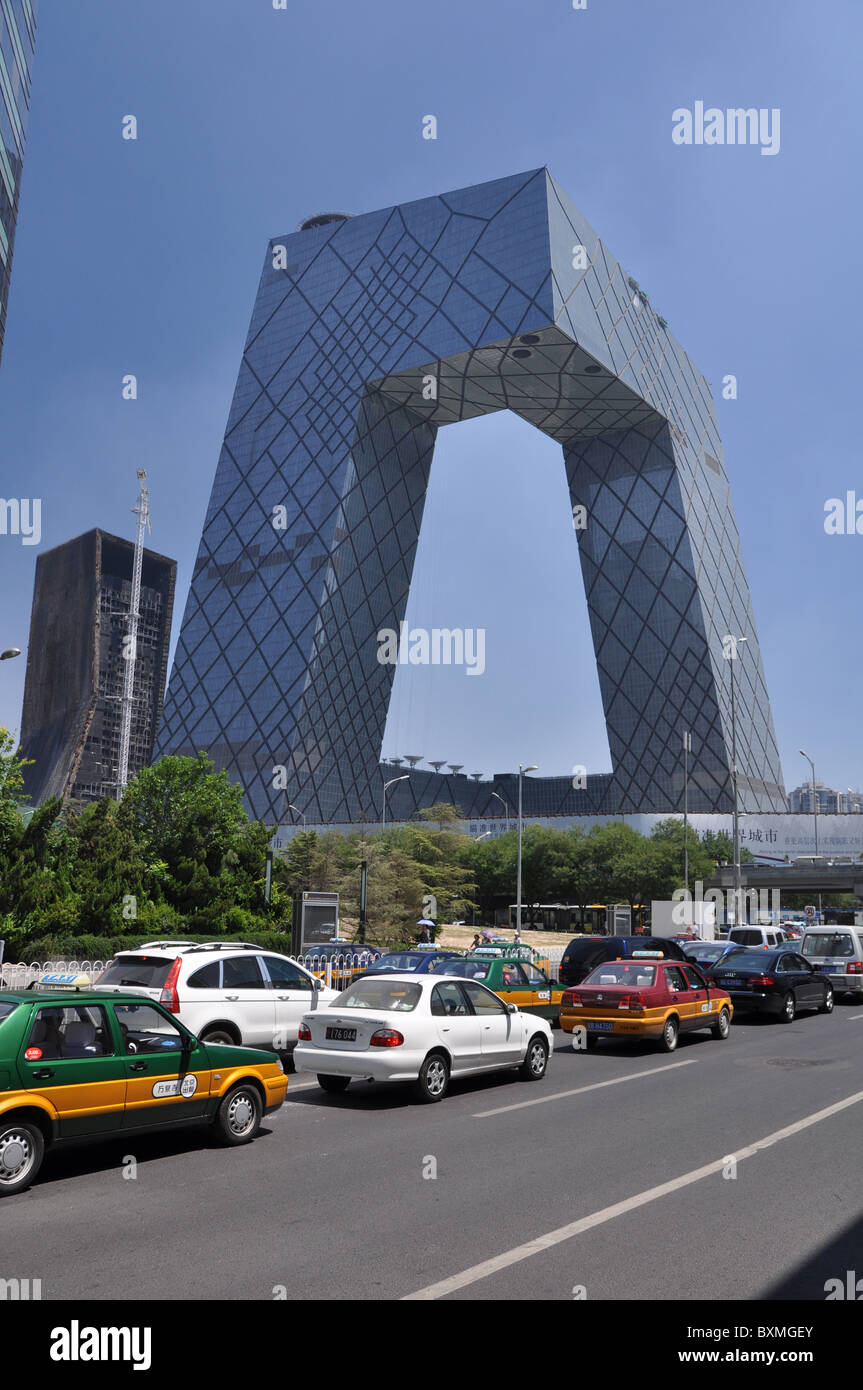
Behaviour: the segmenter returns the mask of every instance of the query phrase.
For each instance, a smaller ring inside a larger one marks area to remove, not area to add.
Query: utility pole
[[[117,777],[118,800],[128,784],[128,774],[132,716],[134,700],[134,685],[137,655],[137,640],[145,528],[151,534],[149,503],[149,491],[146,485],[146,470],[137,469],[140,491],[136,506],[132,510],[137,517],[137,523],[129,613],[129,626],[124,642],[124,655],[126,659],[122,700],[120,744]]]

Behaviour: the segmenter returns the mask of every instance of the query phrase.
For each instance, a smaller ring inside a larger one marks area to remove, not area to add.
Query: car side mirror
[[[323,981],[316,977],[312,977],[312,986],[313,990],[318,991],[323,988]]]
[[[505,1006],[507,1013],[512,1014],[516,1013],[518,1010],[516,1005],[512,1003],[506,1003]]]

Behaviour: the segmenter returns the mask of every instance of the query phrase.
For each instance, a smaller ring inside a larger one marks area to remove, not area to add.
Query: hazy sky
[[[288,0],[284,12],[264,0],[41,0],[28,145],[0,390],[0,495],[42,498],[41,546],[0,534],[1,644],[26,648],[36,554],[96,525],[131,537],[138,466],[149,471],[154,549],[178,559],[176,638],[267,241],[319,210],[366,211],[546,164],[650,299],[714,388],[787,787],[809,775],[798,748],[815,757],[819,779],[840,787],[863,785],[859,716],[862,535],[825,535],[825,501],[863,487],[855,412],[860,399],[860,122],[857,118],[863,7],[853,0],[591,0],[579,11],[567,0]],[[414,625],[486,628],[486,677],[473,680],[457,669],[399,668],[383,753],[442,758],[488,774],[532,761],[546,774],[610,767],[575,541],[559,447],[508,413],[448,427],[440,432],[408,615]],[[672,112],[695,105],[780,109],[780,149],[673,143]],[[25,658],[0,665],[0,722],[19,728]],[[130,371],[139,377],[139,400],[124,402],[120,381]],[[737,375],[738,400],[720,399],[724,375]],[[437,116],[438,140],[422,139],[422,116]],[[136,143],[120,138],[126,114],[140,124]]]

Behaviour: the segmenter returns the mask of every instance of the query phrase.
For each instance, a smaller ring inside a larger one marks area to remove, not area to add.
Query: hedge
[[[197,944],[215,940],[213,935],[193,935],[180,932],[171,934],[125,935],[106,936],[88,935],[74,936],[57,934],[40,938],[15,948],[14,938],[8,939],[4,959],[8,963],[26,963],[59,960],[89,961],[106,960],[119,951],[134,949],[146,942],[160,939],[181,940]],[[237,936],[233,939],[249,941],[264,948],[284,954],[290,951],[291,932],[255,931]]]

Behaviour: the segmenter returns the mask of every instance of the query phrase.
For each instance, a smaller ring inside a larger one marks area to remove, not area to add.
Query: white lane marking
[[[474,1112],[471,1118],[482,1118],[501,1114],[582,1094],[599,1089],[631,1081],[695,1063],[695,1058],[671,1063],[569,1090],[540,1097],[527,1101],[512,1104],[481,1112]]]
[[[290,1099],[290,1095],[298,1090],[303,1090],[318,1086],[317,1080],[311,1080],[299,1082],[294,1082],[290,1076],[287,1095]]]
[[[650,1203],[721,1171],[727,1162],[728,1155],[545,1234],[457,1274],[403,1297],[401,1301],[435,1300],[489,1277],[501,1270],[531,1257],[628,1212]],[[863,1101],[863,1090],[812,1114],[745,1147],[731,1149],[736,1160],[746,1159],[846,1109]]]
[[[863,1013],[859,1013],[853,1016],[849,1017],[845,1020],[851,1022],[856,1021],[861,1021],[863,1018]]]

